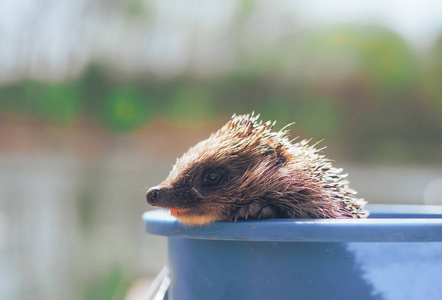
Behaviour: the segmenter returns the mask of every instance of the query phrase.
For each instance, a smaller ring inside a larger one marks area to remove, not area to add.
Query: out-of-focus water
[[[154,276],[166,262],[166,238],[146,234],[141,217],[143,212],[149,209],[145,201],[145,189],[162,181],[168,173],[174,158],[159,160],[155,158],[147,160],[119,153],[92,160],[70,155],[44,152],[38,154],[0,155],[0,299],[83,299],[92,282],[105,277],[116,268],[129,280],[147,276]],[[371,203],[392,203],[415,204],[442,204],[441,192],[434,183],[442,177],[442,168],[359,166],[344,166],[354,189]]]

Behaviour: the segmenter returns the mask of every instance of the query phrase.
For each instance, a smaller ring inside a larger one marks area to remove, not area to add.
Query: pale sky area
[[[234,64],[233,41],[250,42],[252,46],[261,43],[271,44],[281,33],[295,27],[324,26],[341,23],[381,24],[400,34],[418,51],[427,51],[442,30],[442,0],[374,0],[368,1],[332,0],[288,1],[284,0],[258,1],[241,33],[231,29],[235,26],[234,16],[239,2],[232,0],[199,0],[189,1],[167,0],[144,1],[152,8],[149,16],[128,20],[106,1],[75,0],[69,1],[48,0],[44,1],[30,0],[25,1],[3,0],[0,4],[0,84],[27,78],[62,80],[79,75],[91,61],[108,63],[129,74],[148,70],[166,77],[180,74],[186,68],[194,68],[204,75],[204,65],[210,64],[210,70],[227,71]],[[114,2],[118,5],[125,2]]]
[[[436,0],[373,0],[367,1],[335,0],[327,1],[325,6],[324,1],[316,0],[309,1],[297,1],[293,4],[295,9],[304,20],[320,24],[327,24],[345,21],[362,22],[372,22],[384,24],[405,37],[408,41],[426,44],[431,43],[440,32],[442,28],[442,1]]]

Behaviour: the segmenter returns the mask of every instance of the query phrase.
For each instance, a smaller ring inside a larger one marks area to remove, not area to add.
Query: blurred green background
[[[442,204],[442,5],[429,0],[428,8],[421,8],[422,1],[409,1],[407,6],[399,6],[398,1],[328,1],[326,5],[318,1],[171,1],[128,0],[120,1],[43,1],[24,3],[8,0],[0,3],[0,261],[0,299],[138,299],[166,260],[164,239],[144,234],[141,214],[149,208],[144,200],[145,190],[165,178],[176,158],[190,146],[207,136],[227,121],[232,114],[256,112],[265,120],[277,120],[278,129],[293,121],[290,135],[320,141],[326,155],[345,167],[354,188],[371,203]]]

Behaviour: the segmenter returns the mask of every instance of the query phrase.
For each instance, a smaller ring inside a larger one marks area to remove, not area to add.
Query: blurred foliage
[[[256,1],[254,0],[244,0],[239,2],[238,7],[236,11],[235,20],[238,22],[244,21],[247,17],[248,15],[252,13],[256,4]]]
[[[410,84],[415,84],[418,73],[417,69],[418,65],[416,56],[403,40],[396,34],[382,28],[371,28],[345,27],[339,30],[328,31],[319,35],[316,48],[322,51],[329,51],[334,54],[334,60],[342,63],[349,58],[353,58],[352,72],[359,73],[368,81],[372,84],[375,91],[389,92],[400,90]],[[327,52],[320,56],[327,57]]]
[[[117,79],[103,67],[94,64],[79,78],[71,82],[57,83],[47,83],[28,81],[0,87],[0,110],[4,112],[34,117],[56,126],[68,126],[83,118],[93,118],[111,131],[120,132],[130,132],[147,124],[156,118],[161,118],[175,124],[197,124],[218,116],[227,117],[234,113],[260,113],[264,119],[276,119],[281,127],[288,123],[297,122],[291,131],[307,138],[335,140],[341,147],[341,151],[348,159],[391,162],[440,160],[442,124],[442,35],[428,55],[420,55],[407,45],[401,37],[387,29],[376,27],[357,27],[353,25],[334,28],[309,30],[288,36],[273,47],[245,54],[239,60],[238,67],[229,74],[210,79],[200,78],[188,74],[177,78],[161,80],[150,75],[128,80]],[[240,14],[247,14],[255,1],[246,1]]]
[[[95,276],[97,277],[87,285],[84,298],[86,300],[104,300],[123,299],[125,295],[131,284],[131,281],[127,278],[124,275],[121,267],[114,266],[99,276]]]
[[[135,89],[122,88],[110,93],[106,99],[103,108],[103,118],[108,127],[117,130],[129,131],[141,126],[148,121],[152,114],[152,110],[148,107],[150,103]]]
[[[178,88],[168,101],[164,114],[166,116],[167,120],[173,123],[180,123],[195,124],[206,120],[214,116],[213,106],[211,102],[212,97],[209,90],[204,86],[186,86]]]
[[[64,126],[70,124],[78,117],[79,101],[79,89],[75,85],[63,84],[53,84],[46,86],[30,84],[26,88],[26,96],[27,102],[30,106],[32,112],[38,117],[45,120],[50,123]]]
[[[439,117],[442,115],[442,34],[437,40],[430,56],[430,60],[428,62],[428,72],[425,73],[426,77],[424,77],[425,81],[423,82],[428,90],[425,91],[428,95],[431,100],[432,104],[438,111],[439,121],[440,119],[442,125],[442,118]]]

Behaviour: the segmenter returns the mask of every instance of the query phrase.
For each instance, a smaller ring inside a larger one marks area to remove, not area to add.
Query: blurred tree
[[[248,16],[252,13],[254,9],[256,4],[256,0],[241,0],[243,1],[238,1],[238,5],[236,11],[235,16],[234,18],[236,22],[242,22],[247,19]]]
[[[296,121],[292,131],[297,135],[319,139],[332,137],[342,141],[352,141],[345,149],[358,158],[377,159],[382,157],[411,158],[413,149],[430,147],[442,133],[442,37],[437,41],[424,69],[420,58],[396,33],[384,28],[353,25],[330,28],[313,28],[295,31],[294,27],[269,43],[253,49],[239,47],[238,61],[235,70],[220,77],[204,78],[192,75],[190,69],[182,76],[171,79],[156,78],[151,73],[128,78],[100,64],[92,64],[77,81],[62,83],[23,82],[0,87],[0,108],[3,113],[10,112],[33,115],[51,124],[66,126],[85,116],[101,121],[110,131],[129,132],[151,121],[155,114],[173,123],[194,125],[219,115],[228,115],[254,112],[261,113],[263,119],[279,120],[277,126]],[[244,27],[255,23],[247,21],[258,2],[252,0],[243,2],[237,7],[240,20],[235,26]],[[145,8],[138,0],[133,0],[125,6],[131,13],[150,11],[150,7]]]
[[[153,115],[152,109],[135,88],[121,88],[111,93],[105,101],[104,104],[103,111],[105,124],[110,128],[119,131],[130,131],[135,129],[148,122]]]
[[[433,48],[429,58],[426,76],[425,79],[424,86],[428,88],[432,99],[432,103],[437,110],[441,121],[442,119],[442,33],[437,40]],[[442,121],[440,124],[442,125]]]
[[[77,118],[79,114],[80,106],[79,100],[81,92],[77,84],[69,83],[58,83],[44,84],[35,82],[33,83],[28,83],[25,87],[25,98],[31,110],[36,116],[49,123],[61,126],[66,126],[72,124]]]
[[[357,75],[366,80],[372,85],[374,89],[382,93],[400,91],[410,85],[415,85],[419,74],[418,63],[416,55],[400,36],[385,28],[379,27],[361,27],[363,26],[351,25],[303,32],[298,38],[298,42],[295,50],[296,54],[293,59],[301,77],[310,80],[330,80],[338,82]]]
[[[168,102],[166,108],[163,113],[167,120],[173,123],[192,124],[196,124],[208,120],[214,116],[214,111],[211,99],[211,92],[202,84],[198,85],[191,85],[187,86],[185,85],[178,88],[171,97]]]
[[[304,128],[307,133],[316,140],[319,140],[325,138],[336,137],[340,131],[340,125],[342,124],[338,110],[333,100],[324,96],[310,96],[297,100],[298,105],[298,109],[293,110],[294,116],[293,116],[300,128]],[[307,135],[302,138],[309,138]]]

